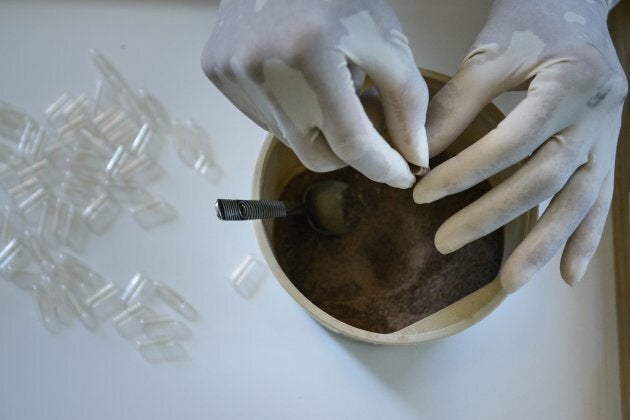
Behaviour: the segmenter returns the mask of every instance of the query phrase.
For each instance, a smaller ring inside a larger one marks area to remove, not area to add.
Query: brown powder
[[[339,237],[326,236],[316,232],[308,225],[305,216],[295,216],[276,220],[274,233],[275,255],[287,276],[306,298],[333,317],[350,325],[373,332],[390,333],[405,327],[463,298],[496,278],[501,263],[503,250],[503,232],[498,230],[448,255],[442,255],[435,248],[433,241],[436,231],[446,219],[490,189],[490,184],[484,182],[470,189],[429,204],[418,205],[413,202],[411,190],[401,190],[371,181],[352,169],[346,168],[327,173],[304,172],[291,180],[281,196],[284,201],[300,201],[304,190],[315,182],[334,179],[349,184],[346,212],[352,231]]]

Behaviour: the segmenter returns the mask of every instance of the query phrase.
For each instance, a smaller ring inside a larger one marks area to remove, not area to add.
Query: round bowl
[[[498,278],[456,302],[400,330],[386,334],[372,332],[349,325],[333,317],[308,300],[296,287],[281,268],[276,258],[273,239],[274,219],[267,219],[254,222],[258,242],[267,264],[277,280],[292,298],[320,323],[335,332],[350,338],[367,342],[383,344],[399,344],[423,342],[436,339],[457,333],[471,326],[491,313],[505,298],[507,294],[502,288]],[[288,181],[301,172],[307,170],[300,162],[293,152],[271,134],[264,142],[255,168],[253,184],[253,199],[278,199]],[[454,155],[468,146],[496,127],[505,116],[493,105],[489,103],[462,134],[447,150]],[[505,226],[503,230],[504,236],[503,262],[531,229],[537,218],[537,209],[534,208]],[[448,80],[447,76],[428,70],[422,70],[422,74],[426,81],[431,95],[435,94]],[[495,186],[517,169],[513,167],[488,179],[491,185]]]

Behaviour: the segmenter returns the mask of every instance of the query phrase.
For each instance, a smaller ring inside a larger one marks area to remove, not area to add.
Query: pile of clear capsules
[[[215,184],[220,180],[221,172],[213,157],[208,133],[191,121],[181,122],[172,120],[163,105],[147,91],[135,91],[107,59],[96,51],[92,51],[93,61],[100,75],[95,95],[64,93],[45,110],[45,123],[39,124],[37,120],[16,107],[0,102],[0,185],[6,195],[0,217],[0,276],[32,294],[44,325],[52,333],[58,333],[77,319],[89,330],[97,330],[102,323],[112,323],[121,336],[133,342],[147,361],[154,363],[178,360],[187,357],[181,341],[191,334],[184,320],[195,321],[198,317],[196,310],[175,290],[139,271],[124,286],[106,280],[77,256],[83,251],[92,236],[105,234],[123,211],[128,211],[139,226],[148,229],[173,221],[178,216],[175,208],[146,188],[165,173],[157,162],[164,143],[170,142],[175,148],[181,161]],[[173,308],[167,315],[156,312],[156,305]]]

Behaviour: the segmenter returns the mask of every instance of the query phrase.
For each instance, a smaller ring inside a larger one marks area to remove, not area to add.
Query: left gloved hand
[[[225,0],[221,2],[217,24],[202,54],[202,65],[205,73],[225,96],[244,113],[263,128],[272,132],[295,153],[305,166],[314,171],[328,171],[349,165],[373,180],[399,188],[411,188],[416,180],[407,162],[423,168],[428,167],[428,149],[424,125],[428,98],[427,87],[417,68],[410,48],[394,11],[387,0],[353,0],[335,1],[313,0]],[[383,103],[391,140],[391,145],[374,128],[361,105],[358,92],[366,75],[372,80]]]
[[[435,168],[414,187],[414,200],[419,203],[427,203],[468,188],[518,162],[524,162],[515,174],[445,222],[437,232],[435,242],[439,251],[447,253],[491,232],[547,199],[554,196],[549,206],[534,228],[507,260],[500,274],[503,287],[510,292],[519,288],[566,243],[561,262],[561,275],[570,285],[581,278],[599,242],[612,197],[615,154],[627,81],[609,36],[606,24],[608,4],[599,0],[495,0],[487,23],[457,73],[430,103],[427,119],[427,130],[431,155],[439,153],[452,143],[485,105],[500,93],[529,83],[527,97],[492,131],[456,156]]]

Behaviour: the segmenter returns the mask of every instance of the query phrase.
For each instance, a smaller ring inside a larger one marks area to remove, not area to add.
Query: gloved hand
[[[427,130],[431,156],[443,151],[463,130],[483,107],[500,93],[529,83],[527,96],[495,129],[456,156],[435,168],[414,187],[414,200],[419,203],[427,203],[463,190],[520,161],[524,163],[515,174],[446,221],[437,232],[434,243],[441,252],[447,253],[493,231],[550,197],[555,197],[534,228],[509,257],[500,274],[503,287],[510,292],[519,288],[565,244],[560,266],[563,279],[571,285],[581,278],[599,242],[611,200],[616,146],[627,82],[607,30],[606,21],[609,5],[602,0],[495,0],[487,23],[454,77],[430,102],[427,119]]]
[[[417,69],[413,56],[394,12],[386,0],[357,0],[335,1],[313,0],[232,0],[221,2],[217,24],[203,52],[202,67],[207,76],[238,108],[263,128],[272,132],[296,153],[305,166],[314,171],[327,171],[350,165],[373,180],[401,188],[409,188],[416,182],[407,161],[424,168],[428,167],[428,150],[424,125],[428,98],[427,88]],[[382,100],[392,142],[391,146],[378,134],[361,106],[357,93],[366,73],[374,83]]]

